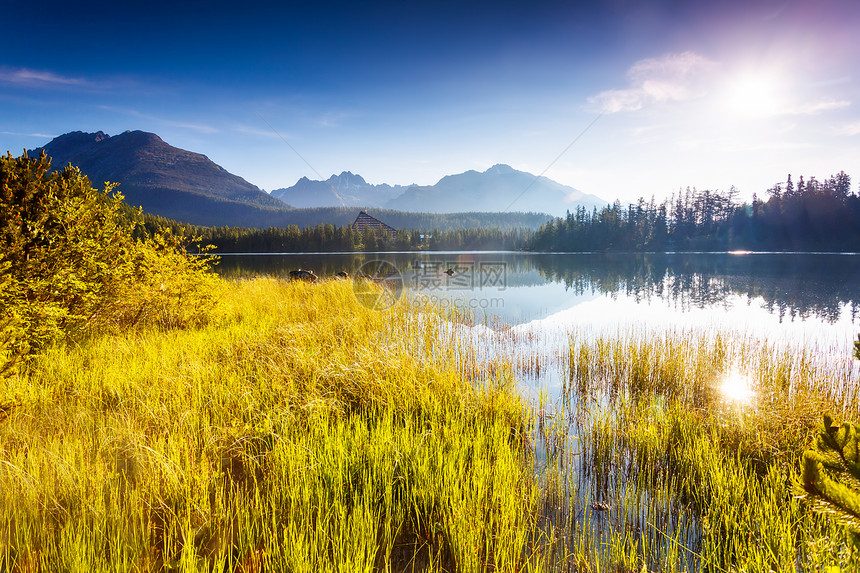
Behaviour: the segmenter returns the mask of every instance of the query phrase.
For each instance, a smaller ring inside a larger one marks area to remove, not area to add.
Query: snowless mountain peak
[[[339,175],[332,175],[328,181],[332,183],[336,182],[342,184],[352,186],[363,186],[368,184],[361,176],[348,171],[344,171]]]
[[[493,174],[502,175],[514,173],[517,171],[506,164],[496,164],[491,167],[484,172],[487,174]]]

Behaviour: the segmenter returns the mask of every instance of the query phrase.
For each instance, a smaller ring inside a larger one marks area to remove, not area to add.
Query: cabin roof
[[[369,228],[375,231],[381,231],[392,234],[396,234],[396,229],[386,224],[371,216],[365,211],[362,210],[357,217],[353,225],[353,229],[359,232],[363,232],[365,229]]]

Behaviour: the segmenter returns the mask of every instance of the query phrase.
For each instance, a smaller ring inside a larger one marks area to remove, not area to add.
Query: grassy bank
[[[355,298],[352,282],[298,283],[256,279],[222,284],[221,303],[206,325],[183,329],[143,327],[49,348],[24,365],[0,392],[0,572],[75,571],[567,571],[576,572],[737,571],[858,570],[860,562],[844,531],[826,516],[812,513],[799,495],[800,458],[827,410],[840,419],[860,419],[857,378],[850,365],[723,335],[696,337],[686,333],[657,336],[578,337],[571,340],[568,380],[557,417],[533,413],[515,386],[517,367],[501,357],[489,365],[476,364],[475,353],[459,339],[438,311],[417,312],[402,305],[384,313],[367,309]],[[730,386],[742,387],[731,400]]]
[[[172,331],[140,330],[122,335],[96,337],[77,346],[55,346],[35,359],[3,388],[4,417],[0,429],[0,571],[320,571],[521,569],[534,556],[537,492],[530,469],[525,408],[508,374],[466,382],[460,373],[454,348],[436,339],[438,317],[375,312],[359,305],[348,282],[307,285],[260,279],[226,287],[220,318],[204,328]]]

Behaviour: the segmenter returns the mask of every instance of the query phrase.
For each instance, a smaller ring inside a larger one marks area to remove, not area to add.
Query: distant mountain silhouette
[[[114,136],[76,131],[59,136],[44,146],[27,152],[34,156],[43,150],[52,158],[52,168],[59,169],[70,163],[80,168],[96,188],[107,182],[119,183],[118,189],[130,205],[143,207],[143,211],[185,223],[208,226],[262,227],[289,225],[350,224],[361,208],[385,209],[386,222],[398,228],[529,227],[534,229],[550,218],[544,214],[561,215],[579,205],[603,207],[606,202],[592,195],[586,195],[573,188],[499,164],[482,173],[473,171],[445,177],[433,186],[398,186],[369,184],[359,175],[345,171],[324,181],[314,181],[303,177],[292,187],[273,191],[271,196],[243,179],[226,171],[204,155],[172,147],[155,134],[141,131],[128,131]]]
[[[391,186],[386,184],[376,185],[369,184],[359,175],[344,170],[340,175],[332,175],[327,181],[313,180],[303,177],[292,187],[273,190],[270,195],[298,208],[319,207],[381,207],[406,190],[403,186]]]
[[[393,186],[386,184],[370,185],[359,175],[346,171],[330,177],[327,181],[313,180],[303,177],[292,187],[274,190],[271,195],[297,207],[306,208],[343,206],[384,208],[401,211],[433,213],[518,211],[550,214],[558,217],[581,206],[589,210],[606,206],[610,202],[546,178],[516,170],[507,165],[498,164],[483,172],[472,171],[444,177],[433,186]]]
[[[488,211],[499,212],[521,211],[546,213],[562,217],[569,209],[572,213],[579,205],[589,209],[605,207],[609,203],[597,196],[586,194],[572,187],[560,184],[547,178],[516,170],[507,165],[497,164],[483,172],[471,170],[463,173],[444,177],[433,186],[411,186],[400,196],[385,205],[391,209],[407,211],[430,211],[444,213],[467,211]]]
[[[147,212],[184,222],[202,225],[259,226],[263,220],[270,220],[289,210],[289,206],[267,194],[245,180],[228,172],[203,155],[174,147],[166,143],[156,134],[140,131],[127,131],[113,137],[102,132],[88,133],[76,131],[59,136],[41,148],[30,151],[30,155],[39,154],[42,148],[52,159],[52,168],[59,169],[70,163],[80,168],[95,187],[101,188],[105,181],[119,183],[118,189],[125,197],[126,202],[133,206],[140,206]]]

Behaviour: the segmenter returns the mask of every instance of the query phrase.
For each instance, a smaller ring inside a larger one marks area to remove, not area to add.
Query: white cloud
[[[799,105],[795,107],[786,109],[784,113],[796,115],[813,115],[822,112],[842,109],[851,105],[851,102],[844,100],[823,100],[821,101],[813,102]]]
[[[852,136],[860,135],[860,122],[855,122],[840,127],[835,130],[835,133],[839,135]]]
[[[343,122],[351,117],[351,114],[344,111],[331,111],[324,113],[317,117],[315,122],[317,126],[325,128],[333,128],[340,127]]]
[[[199,124],[177,121],[155,118],[153,117],[153,119],[171,127],[175,127],[183,129],[187,129],[208,134],[213,133],[217,133],[221,130],[212,126],[204,124]]]
[[[605,113],[615,113],[623,111],[635,111],[640,109],[645,106],[646,100],[644,91],[633,89],[625,90],[607,90],[596,95],[588,98],[589,104],[598,111]]]
[[[30,87],[48,87],[71,86],[88,86],[92,84],[85,79],[72,77],[63,76],[49,71],[39,70],[33,70],[25,68],[0,68],[0,82],[19,86]]]
[[[268,138],[279,138],[279,135],[270,129],[266,130],[248,126],[246,125],[236,125],[233,129],[238,132],[246,134],[251,135]]]
[[[168,119],[144,113],[135,109],[115,107],[113,106],[100,105],[96,108],[112,112],[139,118],[148,121],[157,123],[162,125],[195,131],[206,134],[219,133],[219,129],[211,125],[199,123],[193,123],[182,121]]]
[[[0,135],[7,135],[25,137],[31,137],[51,139],[58,137],[59,136],[55,134],[35,133],[25,133],[4,131],[0,131]]]
[[[635,111],[656,103],[687,100],[703,96],[707,93],[708,72],[716,68],[717,64],[694,52],[688,51],[682,53],[668,54],[658,58],[649,58],[638,61],[627,72],[629,86],[625,88],[605,90],[587,99],[590,106],[603,113],[615,113],[625,111]]]
[[[692,51],[665,55],[659,58],[649,58],[638,61],[628,71],[628,78],[633,82],[644,82],[654,78],[673,79],[689,78],[714,67],[715,63]]]

